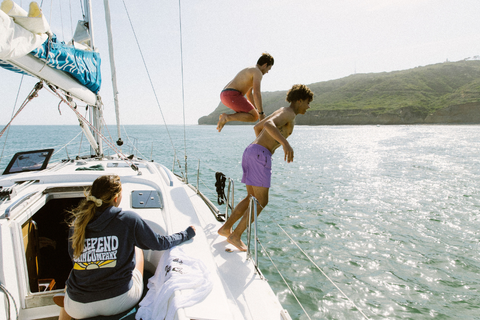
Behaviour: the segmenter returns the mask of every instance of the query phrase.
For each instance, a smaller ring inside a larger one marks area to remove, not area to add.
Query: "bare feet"
[[[231,236],[230,235],[227,239],[228,242],[236,247],[241,251],[247,251],[247,247],[243,242],[241,239],[235,239]]]
[[[226,113],[222,113],[219,117],[219,120],[217,124],[217,128],[218,132],[222,132],[221,131],[226,123],[227,121],[227,115]]]
[[[231,228],[227,230],[226,231],[223,225],[218,231],[217,231],[219,235],[223,236],[228,238],[232,232],[232,229]]]

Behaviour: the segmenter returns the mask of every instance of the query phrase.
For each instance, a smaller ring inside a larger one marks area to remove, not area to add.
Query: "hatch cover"
[[[163,205],[161,196],[157,191],[153,190],[147,190],[145,191],[132,191],[132,208],[158,208],[162,209]]]

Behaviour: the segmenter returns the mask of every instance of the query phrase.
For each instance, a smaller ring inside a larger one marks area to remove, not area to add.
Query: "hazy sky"
[[[262,91],[288,90],[295,83],[307,84],[341,78],[355,73],[371,73],[406,69],[447,61],[457,61],[480,54],[480,0],[474,0],[284,0],[250,0],[246,1],[216,0],[181,0],[181,11],[183,42],[183,93],[180,43],[179,0],[145,1],[125,0],[126,5],[158,97],[159,103],[168,124],[182,124],[184,120],[188,124],[196,124],[199,117],[209,114],[218,106],[220,92],[227,82],[241,69],[254,64],[263,51],[274,55],[275,65],[262,81]],[[120,97],[121,124],[163,124],[163,120],[152,92],[122,0],[110,0]],[[58,111],[58,103],[47,91],[43,91],[15,120],[12,124],[77,124],[76,119],[66,106],[60,106],[61,116]],[[92,0],[94,12],[94,33],[96,44],[102,55],[103,80],[101,93],[105,106],[105,117],[108,124],[115,122],[104,17],[103,1]],[[69,3],[64,0],[43,0],[43,11],[59,39],[70,40],[74,26],[81,17],[79,1]],[[21,77],[0,68],[0,93],[2,97],[0,124],[6,124],[12,113]],[[24,77],[17,107],[37,81],[31,77]],[[16,1],[27,10],[29,2]]]

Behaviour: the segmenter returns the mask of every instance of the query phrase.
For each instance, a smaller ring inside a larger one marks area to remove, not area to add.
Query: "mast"
[[[102,125],[101,120],[103,115],[102,106],[101,100],[98,94],[95,107],[91,105],[89,109],[89,120],[93,125],[96,130],[93,132],[93,136],[96,142],[96,145],[91,143],[91,154],[95,156],[103,156],[103,147],[102,140],[100,135],[102,130]],[[92,20],[92,11],[91,0],[84,0],[85,14],[84,21],[89,33],[90,39],[90,46],[92,50],[95,50],[94,34],[93,29]],[[80,125],[85,131],[90,129],[84,127],[81,122]],[[87,137],[92,135],[91,131],[90,133],[85,132]]]
[[[113,39],[112,35],[111,24],[111,19],[109,5],[109,0],[104,0],[105,16],[106,24],[107,28],[108,42],[110,63],[112,82],[113,91],[114,95],[114,101],[116,118],[118,138],[117,145],[121,146],[123,143],[121,139],[120,123],[119,108],[119,104],[117,84],[116,75],[116,69],[114,55]]]

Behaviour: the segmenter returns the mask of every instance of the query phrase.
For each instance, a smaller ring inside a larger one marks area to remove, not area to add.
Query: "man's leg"
[[[232,212],[231,216],[230,216],[224,224],[218,231],[219,234],[226,237],[230,236],[232,232],[233,225],[241,218],[242,218],[244,214],[247,210],[249,206],[250,199],[250,195],[248,194],[244,199],[237,204]]]
[[[247,227],[248,221],[248,207],[244,213],[242,218],[237,226],[227,239],[228,242],[232,244],[236,247],[241,251],[247,251],[247,247],[240,238]],[[259,205],[257,208],[257,217],[263,209],[268,203],[268,198],[269,188],[263,187],[251,186],[247,185],[248,198],[253,195],[258,201]],[[257,219],[254,216],[253,219]]]
[[[245,112],[238,112],[233,114],[229,114],[223,113],[219,116],[219,120],[217,124],[217,129],[219,133],[223,128],[226,123],[232,121],[250,122],[254,122],[258,120],[259,116],[257,109],[253,109],[247,113]]]

